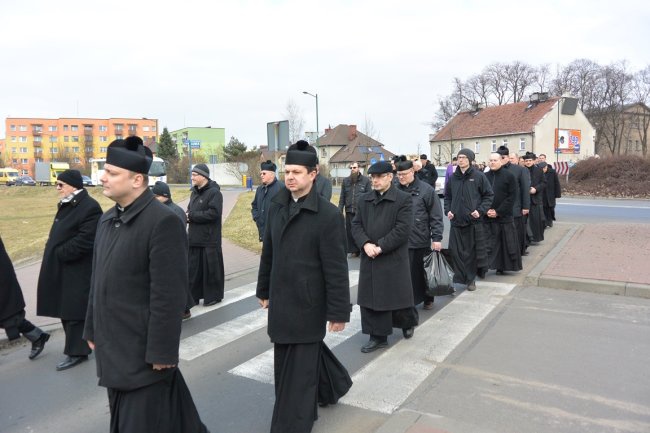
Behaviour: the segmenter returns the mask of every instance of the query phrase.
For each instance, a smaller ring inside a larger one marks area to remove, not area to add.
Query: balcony
[[[85,136],[84,137],[84,141],[83,139],[84,144],[88,144],[92,145],[94,137],[91,135],[87,135]]]
[[[32,129],[32,135],[35,136],[41,136],[42,134],[42,130],[34,129]]]
[[[122,127],[115,127],[114,130],[114,135],[123,135],[124,131],[124,128]]]
[[[42,142],[40,141],[34,141],[33,144],[34,147],[42,147]]]

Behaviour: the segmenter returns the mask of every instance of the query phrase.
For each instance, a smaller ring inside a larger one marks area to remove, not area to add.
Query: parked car
[[[436,193],[437,193],[439,197],[443,197],[445,188],[446,167],[436,166],[436,170],[438,175],[435,186]]]
[[[83,175],[82,178],[83,185],[86,186],[93,187],[94,185],[91,178],[87,176]]]
[[[37,184],[36,183],[33,178],[27,175],[23,175],[16,178],[15,183],[16,186],[34,186]]]

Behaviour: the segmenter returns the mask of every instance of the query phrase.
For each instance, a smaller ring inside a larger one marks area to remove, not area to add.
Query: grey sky
[[[587,58],[603,64],[625,59],[633,72],[650,64],[650,7],[646,1],[458,1],[454,2],[422,1],[318,1],[302,0],[278,1],[116,0],[109,2],[31,0],[1,2],[0,49],[0,117],[158,117],[161,127],[206,126],[225,127],[227,138],[234,135],[250,147],[266,144],[266,122],[280,120],[290,98],[302,109],[306,131],[315,130],[315,100],[301,92],[319,93],[320,129],[342,123],[355,124],[363,131],[366,117],[372,122],[380,140],[392,151],[402,153],[425,152],[437,96],[450,93],[452,77],[466,78],[494,62],[524,61],[531,64],[566,64],[574,59]],[[0,125],[0,137],[5,137],[4,121]]]

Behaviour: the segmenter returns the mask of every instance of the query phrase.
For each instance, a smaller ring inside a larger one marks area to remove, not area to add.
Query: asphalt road
[[[517,285],[525,274],[499,279],[492,275],[478,283],[479,290],[436,299],[434,311],[420,311],[421,322],[412,340],[404,341],[399,331],[390,338],[390,349],[366,355],[358,351],[368,338],[358,331],[358,317],[349,323],[347,334],[338,339],[330,337],[329,345],[349,370],[355,383],[351,392],[339,405],[320,410],[314,433],[406,432],[409,418],[417,417],[419,423],[454,433],[615,432],[650,432],[650,339],[650,300],[618,297]],[[195,316],[183,325],[180,365],[203,420],[212,432],[229,433],[268,432],[274,400],[273,385],[267,382],[269,363],[263,358],[271,346],[251,288],[257,273],[249,271],[226,282],[226,302],[210,309],[195,308]],[[108,414],[106,391],[96,385],[94,358],[74,369],[57,373],[54,366],[62,359],[63,332],[55,332],[42,355],[29,362],[27,342],[0,350],[0,433],[46,432],[87,433],[108,431]],[[650,202],[639,201],[563,199],[558,206],[558,227],[549,230],[545,243],[534,249],[551,248],[571,222],[650,222]],[[355,300],[357,259],[350,259],[352,298]],[[525,266],[528,271],[536,258],[526,257]]]

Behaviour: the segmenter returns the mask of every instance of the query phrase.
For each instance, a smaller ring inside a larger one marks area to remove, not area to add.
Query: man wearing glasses
[[[272,199],[279,190],[284,189],[284,184],[276,179],[276,166],[272,161],[268,160],[265,162],[261,163],[261,169],[260,173],[262,185],[257,188],[255,196],[251,206],[252,217],[258,227],[259,241],[262,242],[264,234],[266,219],[266,215]]]
[[[345,211],[345,216],[347,236],[347,252],[353,257],[359,257],[359,248],[354,241],[351,230],[352,221],[356,213],[358,199],[361,194],[370,191],[370,183],[369,179],[361,174],[359,164],[355,162],[351,164],[350,168],[351,172],[350,176],[344,179],[342,184],[339,205],[339,209],[341,212]]]
[[[102,214],[102,209],[96,200],[92,198],[84,188],[81,173],[77,170],[68,169],[58,175],[56,185],[59,198],[58,208],[45,248],[37,288],[37,315],[60,318],[65,334],[64,359],[56,367],[57,371],[67,370],[87,360],[91,350],[82,338],[85,323],[91,280],[93,249],[98,220]]]

